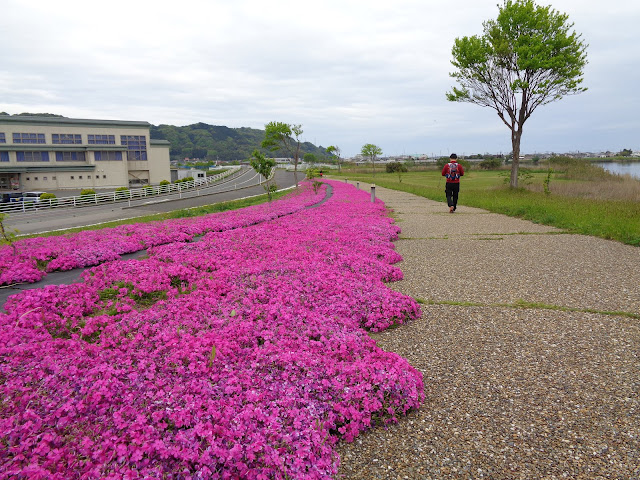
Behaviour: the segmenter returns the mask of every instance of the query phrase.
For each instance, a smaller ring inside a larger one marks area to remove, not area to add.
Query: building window
[[[74,180],[75,177],[73,175],[69,177],[71,178],[69,179]]]
[[[103,175],[103,179],[106,179],[108,177],[105,175]]]
[[[122,152],[118,151],[94,151],[94,157],[96,161],[123,161]]]
[[[38,151],[16,151],[16,160],[19,162],[49,162],[49,152],[43,151],[42,152]]]
[[[0,143],[6,143],[6,140],[5,133],[0,132]]]
[[[30,181],[30,177],[27,177],[26,180],[29,181]]]
[[[84,177],[80,176],[77,178],[81,179]]]
[[[9,162],[9,153],[7,152],[4,151],[0,152],[0,162]]]
[[[108,144],[115,145],[115,136],[113,135],[88,135],[88,144]]]
[[[13,143],[18,144],[45,144],[45,135],[38,133],[13,133]]]
[[[52,134],[52,144],[81,144],[82,142],[80,134]]]
[[[48,181],[48,177],[43,177],[43,181]]]
[[[128,161],[147,161],[146,136],[133,136],[121,135],[121,144],[128,147]]]
[[[91,175],[88,175],[87,178],[90,179],[91,179]]]
[[[85,152],[55,152],[56,156],[56,162],[74,161],[85,162]]]
[[[53,180],[57,180],[57,176],[53,176],[52,179]]]
[[[38,181],[38,177],[34,177],[34,181]]]

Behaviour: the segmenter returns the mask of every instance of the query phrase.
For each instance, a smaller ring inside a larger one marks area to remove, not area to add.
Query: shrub
[[[128,187],[119,187],[115,189],[116,197],[117,198],[126,198],[130,196],[130,191]]]
[[[394,163],[390,163],[386,164],[386,173],[399,173],[397,172],[403,173],[408,171],[407,167],[403,164],[399,162],[392,162]]]
[[[80,194],[80,196],[89,196],[94,195],[96,194],[95,190],[91,189],[83,189]]]
[[[306,171],[306,178],[311,179],[316,178],[320,176],[320,173],[318,169],[314,168],[308,168]]]
[[[436,160],[436,165],[441,169],[449,162],[449,158],[447,157],[441,157]]]
[[[57,198],[55,194],[51,193],[42,193],[39,198],[43,205],[53,206],[57,205]]]
[[[602,167],[592,164],[589,160],[583,159],[578,159],[565,156],[554,156],[549,159],[549,168],[553,168],[554,172],[562,173],[563,178],[574,180],[598,181],[603,180],[620,180],[622,179],[606,171]]]
[[[186,178],[176,180],[174,183],[176,184],[192,181],[195,179],[192,177],[184,177]]]
[[[447,157],[442,157],[436,160],[436,164],[441,170],[447,163],[451,160]],[[471,169],[471,164],[469,161],[458,158],[457,161],[465,170],[467,170]]]
[[[486,170],[494,170],[499,169],[502,165],[502,160],[498,158],[491,158],[489,159],[485,159],[480,162],[479,165],[480,168]]]
[[[167,180],[164,180],[160,181],[159,185],[163,186],[164,185],[168,185],[171,183]]]

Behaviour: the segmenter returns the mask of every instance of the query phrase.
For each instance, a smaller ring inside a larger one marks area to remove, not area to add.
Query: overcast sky
[[[198,122],[233,127],[263,128],[271,120],[303,125],[303,139],[322,146],[338,145],[344,157],[355,155],[366,142],[380,146],[385,155],[511,152],[510,132],[492,109],[464,103],[450,103],[444,97],[452,85],[451,49],[455,38],[482,33],[482,22],[497,17],[499,0],[325,0],[311,3],[300,0],[241,0],[123,1],[95,2],[63,0],[2,0],[0,27],[3,40],[0,52],[0,111],[55,113],[74,118],[141,120],[156,124],[186,125]],[[524,126],[522,153],[618,150],[625,148],[640,150],[640,1],[557,0],[540,2],[566,14],[589,46],[584,85],[590,90],[538,109]]]

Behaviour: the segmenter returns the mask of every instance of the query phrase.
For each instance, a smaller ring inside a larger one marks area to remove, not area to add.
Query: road
[[[39,215],[28,218],[19,219],[17,226],[21,233],[40,233],[53,230],[77,227],[116,220],[136,217],[234,200],[255,195],[264,194],[264,189],[256,180],[243,187],[215,192],[209,191],[190,198],[176,199],[159,199],[154,203],[149,203],[132,207],[115,204],[64,210],[47,211],[48,217]],[[23,284],[0,287],[0,311],[2,311],[5,302],[9,296],[24,290],[39,288],[49,285],[70,284],[81,280],[80,276],[85,268],[79,268],[68,271],[62,272],[52,272],[40,281],[32,284]],[[295,178],[293,173],[282,170],[277,170],[275,176],[276,184],[281,188],[287,188],[295,185]],[[147,251],[141,251],[123,255],[122,259],[133,258],[145,255]],[[303,174],[299,173],[297,178],[303,178]]]
[[[256,195],[264,194],[264,188],[258,182],[258,177],[246,172],[245,177],[237,177],[237,182],[231,179],[220,185],[215,185],[190,192],[194,196],[189,198],[180,198],[176,194],[137,200],[137,204],[117,203],[110,203],[87,207],[51,210],[45,210],[29,215],[8,217],[5,223],[5,227],[21,234],[36,234],[51,231],[92,225],[107,222],[132,218],[182,209],[218,203]],[[280,188],[287,188],[295,185],[294,173],[276,169],[275,182]],[[304,173],[298,172],[298,179],[304,178]],[[190,193],[185,191],[183,197]]]

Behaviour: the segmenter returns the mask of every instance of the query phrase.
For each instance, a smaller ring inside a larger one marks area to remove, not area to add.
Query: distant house
[[[15,189],[43,191],[65,189],[102,188],[155,184],[170,178],[169,163],[169,142],[165,140],[150,140],[150,123],[141,121],[129,121],[74,119],[62,117],[36,116],[18,116],[0,115],[0,189]]]
[[[200,169],[192,168],[188,169],[184,168],[180,168],[176,169],[171,169],[171,181],[174,182],[177,180],[182,180],[190,177],[197,181],[201,181],[203,182],[206,178],[206,172]]]

